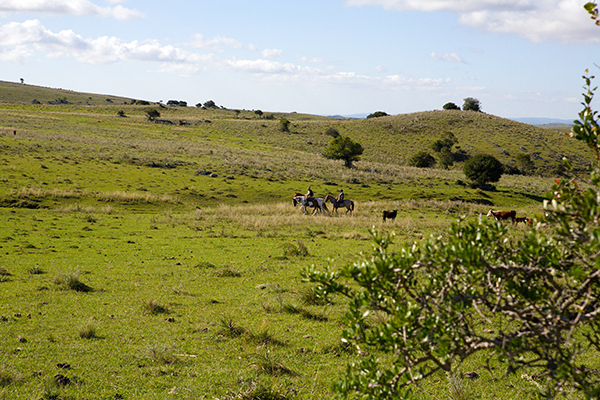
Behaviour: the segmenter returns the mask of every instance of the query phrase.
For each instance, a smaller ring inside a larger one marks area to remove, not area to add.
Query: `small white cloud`
[[[134,9],[129,9],[119,5],[112,7],[101,7],[87,0],[2,0],[0,3],[0,12],[4,12],[8,13],[15,12],[23,12],[41,14],[64,15],[92,15],[104,17],[110,17],[122,20],[126,20],[143,18],[144,14]]]
[[[282,56],[283,52],[282,50],[278,49],[264,49],[262,52],[262,56],[265,58],[273,58]]]
[[[453,52],[452,53],[448,53],[446,52],[442,54],[438,54],[435,52],[431,52],[430,55],[431,58],[442,61],[452,62],[465,63],[459,55]]]
[[[216,49],[223,46],[234,48],[241,48],[242,46],[240,42],[235,39],[216,36],[212,39],[205,39],[202,34],[196,34],[193,38],[192,42],[190,43],[192,47],[201,48],[205,48]]]

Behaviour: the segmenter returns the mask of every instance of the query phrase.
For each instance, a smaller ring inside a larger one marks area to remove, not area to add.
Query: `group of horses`
[[[354,201],[347,199],[338,202],[334,196],[327,194],[324,199],[322,198],[312,197],[306,198],[306,196],[300,193],[296,193],[292,198],[294,207],[300,205],[300,208],[304,214],[308,213],[307,208],[311,207],[313,210],[312,215],[315,215],[320,212],[330,214],[326,204],[328,202],[332,203],[333,212],[338,212],[338,208],[346,208],[346,215],[349,211],[351,214],[354,210]]]

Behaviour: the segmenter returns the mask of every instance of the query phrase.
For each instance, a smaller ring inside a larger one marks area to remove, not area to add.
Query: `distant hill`
[[[559,124],[563,124],[572,125],[573,120],[560,119],[554,118],[544,118],[528,117],[523,118],[512,118],[512,120],[532,125],[540,125]]]

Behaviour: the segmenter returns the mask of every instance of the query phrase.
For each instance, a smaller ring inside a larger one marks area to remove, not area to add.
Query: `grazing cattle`
[[[521,223],[523,223],[527,225],[531,225],[533,221],[532,219],[525,217],[517,217],[515,218],[515,222],[516,224]]]
[[[515,222],[516,214],[516,210],[506,211],[496,211],[490,210],[487,215],[487,217],[492,216],[498,221],[507,219],[511,219],[514,224]]]
[[[388,219],[394,221],[397,215],[397,211],[399,210],[395,210],[391,211],[383,211],[383,222],[387,221],[385,220]]]

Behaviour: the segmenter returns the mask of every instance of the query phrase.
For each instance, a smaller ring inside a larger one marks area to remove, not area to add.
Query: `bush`
[[[368,115],[367,118],[376,118],[380,117],[387,116],[389,115],[385,112],[381,111],[378,111]]]
[[[330,127],[325,132],[325,134],[334,137],[332,138],[336,138],[340,136],[340,134],[338,130],[334,128]]]
[[[410,158],[409,163],[410,166],[421,168],[428,168],[433,167],[436,163],[435,158],[425,151],[421,151]]]
[[[459,108],[455,103],[451,102],[447,102],[449,103],[444,104],[443,109],[446,110],[460,110],[460,106]]]
[[[487,154],[477,154],[464,163],[463,171],[465,175],[474,185],[481,186],[491,182],[498,182],[504,172],[504,165],[494,157]]]
[[[279,130],[282,132],[289,132],[290,121],[284,118],[279,121]]]

